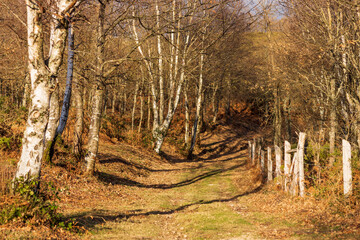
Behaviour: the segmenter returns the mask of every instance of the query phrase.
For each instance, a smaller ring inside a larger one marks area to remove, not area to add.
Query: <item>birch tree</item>
[[[23,140],[21,156],[17,166],[17,170],[15,176],[15,180],[20,178],[29,179],[35,179],[39,178],[44,150],[44,140],[46,128],[48,122],[49,110],[49,101],[51,94],[55,87],[55,82],[63,57],[67,32],[67,25],[66,14],[72,10],[77,1],[59,0],[55,2],[57,9],[55,16],[56,20],[56,25],[54,30],[51,44],[52,48],[51,55],[47,62],[44,56],[44,28],[43,19],[46,9],[38,2],[27,0],[26,2],[27,6],[28,50],[30,78],[31,80],[31,104],[29,108],[29,113]]]

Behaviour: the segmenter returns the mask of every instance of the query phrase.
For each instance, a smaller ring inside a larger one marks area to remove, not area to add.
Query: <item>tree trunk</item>
[[[196,137],[198,133],[198,128],[200,117],[202,103],[203,87],[203,74],[204,56],[204,52],[202,52],[200,56],[200,60],[199,64],[200,68],[199,72],[199,76],[198,91],[197,96],[196,109],[194,123],[192,131],[192,135],[190,147],[188,153],[188,158],[191,159],[195,145],[196,139]]]
[[[212,123],[215,124],[216,124],[217,117],[219,106],[219,100],[217,96],[219,94],[217,94],[219,86],[218,82],[216,82],[215,85],[215,87],[213,91],[212,99],[213,115]]]
[[[59,86],[57,83],[56,86],[52,94],[51,95],[50,99],[49,118],[45,136],[45,150],[44,157],[46,161],[51,161],[52,150],[51,150],[56,133],[56,130],[59,123],[60,114],[59,93]]]
[[[115,114],[115,110],[116,100],[116,96],[117,96],[115,92],[115,90],[113,90],[112,98],[111,109],[112,114]]]
[[[65,26],[59,21],[53,33],[53,45],[47,67],[44,57],[43,50],[43,26],[42,21],[43,13],[41,8],[35,1],[26,0],[27,12],[28,46],[29,68],[31,83],[31,101],[28,118],[22,144],[22,151],[15,176],[15,180],[22,177],[25,179],[39,179],[41,166],[44,150],[44,142],[46,127],[48,123],[49,111],[49,106],[51,91],[54,87],[54,80],[56,79],[62,60],[64,49],[67,30]],[[58,3],[59,14],[63,14],[68,2],[64,0],[59,0]]]
[[[150,97],[151,95],[150,88],[148,92],[148,97],[147,101],[148,105],[148,109],[147,124],[147,129],[150,130],[151,120],[151,97]]]
[[[137,96],[139,88],[139,82],[137,81],[136,83],[134,95],[133,105],[131,117],[132,121],[130,122],[132,123],[131,128],[133,132],[134,130],[134,128],[135,114],[137,102]]]
[[[290,141],[291,139],[291,113],[290,111],[291,107],[291,103],[289,95],[287,93],[287,97],[286,95],[283,105],[284,113],[285,131],[285,140]]]
[[[59,125],[56,131],[56,136],[61,135],[66,125],[69,113],[71,98],[72,82],[73,78],[74,58],[74,33],[73,29],[72,24],[69,24],[68,33],[68,57],[67,70],[66,85],[62,109],[60,117]]]
[[[97,47],[97,75],[99,78],[96,82],[96,88],[95,93],[93,99],[93,104],[91,121],[89,131],[88,153],[85,158],[86,170],[86,174],[93,175],[95,168],[95,159],[97,155],[98,151],[99,139],[99,134],[101,123],[101,114],[105,87],[104,82],[104,78],[102,70],[102,66],[104,61],[104,47],[105,43],[104,28],[105,10],[107,1],[102,1],[104,2],[99,2],[98,17],[98,21],[97,40],[98,38]]]
[[[333,166],[335,159],[335,155],[334,157],[335,151],[336,129],[337,125],[336,108],[336,82],[334,77],[330,81],[330,98],[331,102],[330,111],[330,122],[329,141],[329,150],[330,156],[329,163],[329,167]]]
[[[281,119],[281,112],[280,97],[279,95],[280,87],[278,83],[274,92],[275,101],[274,110],[274,145],[276,146],[280,146],[281,142],[281,124],[282,126]]]
[[[158,60],[159,80],[159,122],[161,123],[163,122],[164,112],[164,101],[163,72],[163,59],[161,43],[160,28],[160,12],[159,7],[158,0],[155,1],[156,7],[156,20],[157,36],[157,40]]]
[[[82,144],[83,124],[84,113],[83,106],[83,89],[84,87],[82,82],[78,77],[74,79],[73,93],[75,106],[75,115],[74,135],[73,148],[73,152],[76,156],[77,155],[81,154],[82,150]]]
[[[231,106],[231,81],[229,77],[226,78],[227,94],[226,98],[225,113],[227,121],[230,120],[231,114],[230,108]]]
[[[142,132],[141,131],[144,113],[144,111],[143,107],[144,103],[143,90],[141,90],[140,93],[140,116],[138,128],[138,133]]]
[[[272,160],[271,152],[271,148],[269,146],[267,149],[267,161],[268,159],[267,164],[268,171],[267,174],[267,181],[272,181],[273,179],[272,171],[273,167]]]
[[[189,129],[190,117],[189,106],[187,90],[187,83],[184,90],[184,96],[185,114],[185,129],[184,138],[185,148],[188,152],[190,148],[189,143],[190,145],[189,138]]]

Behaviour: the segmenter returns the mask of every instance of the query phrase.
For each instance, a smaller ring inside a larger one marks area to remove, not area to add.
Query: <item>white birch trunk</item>
[[[351,159],[351,146],[349,142],[343,139],[342,142],[343,162],[343,175],[344,195],[347,196],[348,196],[352,194],[352,178]]]
[[[144,88],[144,75],[142,70],[141,68],[142,77],[142,81],[139,96],[140,94],[140,118],[138,128],[138,133],[142,132],[141,131],[144,113],[143,104],[144,106],[144,98],[143,94]]]
[[[83,96],[84,98],[83,84],[80,80],[78,75],[74,80],[73,94],[75,102],[75,119],[74,132],[73,153],[76,155],[80,154],[82,150],[82,144],[83,124],[84,113],[83,106]]]
[[[154,130],[155,145],[154,149],[156,153],[160,154],[160,150],[174,115],[178,105],[182,88],[182,86],[185,80],[185,67],[187,63],[187,55],[188,47],[190,43],[190,35],[189,31],[186,35],[183,52],[182,55],[182,60],[180,72],[179,80],[175,93],[173,108],[169,108],[168,111],[167,116],[164,121],[162,125],[157,129]],[[190,25],[192,22],[193,17],[191,16],[190,21]],[[194,9],[195,7],[197,5],[194,5]]]
[[[132,131],[134,131],[134,127],[135,115],[136,108],[137,102],[136,104],[137,100],[137,96],[139,88],[139,82],[137,81],[136,83],[134,95],[133,104],[132,112],[131,116],[132,118],[130,119],[132,119],[131,123],[132,123],[131,127]]]
[[[105,10],[107,1],[102,2],[104,3],[99,3],[98,17],[98,21],[97,40],[98,38],[97,47],[97,74],[99,78],[96,82],[96,88],[95,93],[93,99],[93,104],[91,121],[89,130],[89,134],[88,151],[85,157],[86,173],[90,175],[93,175],[95,168],[95,162],[98,151],[99,139],[99,134],[101,123],[101,116],[103,104],[104,92],[105,90],[102,67],[104,60],[104,47],[105,43],[104,28]]]
[[[251,141],[248,141],[248,145],[249,157],[249,161],[251,161],[252,157],[252,145]]]
[[[185,149],[189,149],[189,126],[190,120],[189,105],[188,101],[187,86],[185,86],[184,92],[185,116],[185,131],[184,135]]]
[[[64,96],[63,104],[60,117],[59,124],[59,125],[56,131],[56,136],[61,135],[66,125],[69,113],[71,97],[72,85],[73,76],[74,60],[74,34],[73,29],[71,24],[69,24],[68,31],[68,60],[67,67],[66,86]]]
[[[273,166],[272,162],[271,149],[269,146],[267,149],[267,169],[268,167],[267,181],[272,181],[273,179],[272,170],[273,172]]]
[[[55,137],[56,131],[57,126],[58,126],[60,115],[59,92],[59,87],[57,83],[54,90],[52,93],[50,98],[49,117],[48,123],[45,136],[45,143],[46,155],[50,154],[49,153],[50,147]]]
[[[277,178],[281,176],[281,150],[279,146],[275,146],[275,154],[276,162],[275,177],[277,177]]]
[[[27,12],[27,26],[28,32],[27,36],[28,44],[29,70],[31,82],[31,101],[28,118],[22,144],[22,150],[20,159],[17,166],[17,170],[15,175],[15,179],[24,178],[24,179],[39,178],[44,149],[45,132],[48,121],[49,111],[49,103],[52,89],[61,64],[64,50],[67,29],[59,23],[53,34],[53,44],[48,66],[46,66],[43,49],[43,45],[44,41],[43,37],[42,12],[42,7],[37,5],[35,1],[26,0]],[[59,11],[58,15],[62,15],[63,10],[67,7],[69,1],[59,0],[57,3]]]
[[[254,138],[252,145],[252,152],[251,150],[252,154],[251,158],[252,162],[252,166],[253,165],[255,164],[255,160],[256,156],[255,157],[256,153],[256,141]]]
[[[188,158],[191,158],[195,146],[197,133],[198,133],[198,129],[199,121],[201,110],[202,102],[203,74],[204,56],[204,52],[202,52],[200,56],[200,60],[199,64],[200,68],[199,73],[199,78],[198,89],[196,107],[195,118],[193,127],[192,132],[191,144],[188,153]]]
[[[155,2],[156,12],[156,16],[157,36],[157,42],[158,58],[159,80],[159,122],[161,123],[163,122],[164,112],[164,92],[163,67],[163,59],[161,43],[160,28],[160,13],[158,1],[156,0]]]
[[[152,68],[151,62],[148,61],[141,47],[136,27],[135,22],[135,13],[133,10],[132,14],[134,18],[132,21],[132,29],[134,37],[135,42],[137,45],[138,52],[140,53],[149,75],[150,92],[152,97],[152,101],[153,117],[154,117],[153,122],[153,131],[154,139],[157,134],[156,133],[159,127],[159,112],[157,104],[157,97],[155,85],[154,80],[154,76]]]
[[[298,157],[299,175],[299,193],[301,197],[303,197],[305,193],[305,185],[304,180],[305,182],[304,175],[304,149],[306,133],[300,132],[299,136],[298,153]]]
[[[288,186],[291,163],[291,155],[288,151],[292,150],[291,149],[291,144],[287,141],[285,141],[284,146],[284,176],[285,174],[284,183],[284,190],[287,191],[288,191]]]
[[[150,130],[151,118],[151,97],[150,90],[149,88],[148,95],[148,101],[147,99],[148,105],[148,109],[147,124],[147,129]]]

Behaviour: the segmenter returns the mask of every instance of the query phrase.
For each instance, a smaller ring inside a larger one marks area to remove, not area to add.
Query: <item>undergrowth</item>
[[[331,213],[349,217],[360,217],[360,187],[359,183],[360,179],[360,164],[357,152],[353,151],[351,160],[352,164],[353,188],[353,193],[349,196],[344,196],[343,190],[342,161],[341,152],[337,148],[334,155],[335,161],[333,166],[328,166],[329,156],[329,144],[327,143],[317,147],[314,143],[309,142],[306,151],[305,157],[306,187],[309,194],[317,199],[327,205]],[[318,158],[318,163],[315,162],[315,158]]]
[[[59,200],[59,190],[55,188],[51,182],[43,182],[40,189],[38,180],[25,180],[22,178],[13,183],[16,187],[13,194],[8,194],[0,196],[2,198],[2,202],[0,206],[0,224],[17,223],[36,226],[46,226],[52,228],[60,227],[68,230],[72,230],[74,223],[71,221],[63,221],[63,216],[58,211],[58,207],[57,203]]]

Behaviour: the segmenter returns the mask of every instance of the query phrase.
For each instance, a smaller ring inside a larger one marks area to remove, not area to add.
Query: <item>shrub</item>
[[[0,213],[0,224],[4,224],[12,221],[16,221],[36,225],[44,225],[50,227],[58,226],[66,228],[71,228],[73,223],[65,223],[61,221],[62,216],[58,212],[57,202],[59,199],[58,195],[59,191],[55,189],[52,183],[47,183],[39,190],[39,180],[24,180],[21,178],[14,183],[16,189],[13,196],[7,196],[9,199],[1,206]]]

